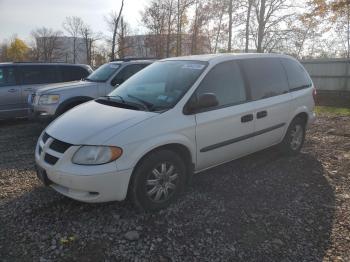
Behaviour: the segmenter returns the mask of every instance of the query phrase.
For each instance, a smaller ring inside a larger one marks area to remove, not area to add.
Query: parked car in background
[[[87,103],[71,110],[49,125],[39,138],[35,152],[35,157],[38,168],[38,177],[47,185],[64,195],[85,202],[101,202],[126,199],[127,194],[136,206],[145,210],[154,210],[166,207],[176,198],[190,179],[191,175],[277,144],[286,155],[296,155],[303,145],[306,128],[315,120],[314,107],[315,90],[311,78],[299,62],[288,56],[273,54],[245,54],[237,55],[223,54],[172,58],[156,62],[131,78],[107,96]]]
[[[108,63],[101,66],[88,77],[80,81],[76,82],[49,85],[39,90],[32,94],[29,100],[31,107],[30,114],[34,117],[57,117],[74,107],[83,103],[108,94],[133,75],[154,62],[154,60],[124,59]]]
[[[28,114],[28,96],[37,90],[45,84],[54,83],[65,82],[83,79],[89,75],[92,71],[91,67],[87,65],[78,65],[55,63],[19,63],[0,63],[0,119],[19,117],[26,117]]]

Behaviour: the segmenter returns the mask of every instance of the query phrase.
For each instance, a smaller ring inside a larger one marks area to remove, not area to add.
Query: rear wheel
[[[162,150],[151,153],[145,157],[135,170],[131,182],[129,192],[129,196],[134,205],[141,210],[150,211],[158,210],[166,207],[175,200],[183,189],[186,181],[186,168],[182,159],[174,152],[167,150]]]
[[[305,123],[304,119],[298,117],[294,119],[291,123],[283,140],[281,144],[280,143],[280,148],[282,152],[288,155],[295,155],[299,153],[303,145],[305,138]]]

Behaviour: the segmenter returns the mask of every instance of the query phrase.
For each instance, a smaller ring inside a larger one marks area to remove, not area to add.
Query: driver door
[[[216,65],[205,77],[196,92],[197,98],[204,94],[209,93],[214,94],[219,102],[218,106],[211,108],[203,109],[195,114],[196,124],[197,164],[196,170],[202,170],[231,160],[247,154],[254,148],[254,139],[248,135],[254,132],[254,108],[252,102],[248,102],[245,84],[239,65],[234,60]]]

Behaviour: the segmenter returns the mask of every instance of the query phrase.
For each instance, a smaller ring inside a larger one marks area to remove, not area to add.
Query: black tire
[[[282,152],[286,155],[291,156],[293,156],[297,155],[300,151],[304,143],[306,131],[305,124],[306,126],[305,120],[299,117],[298,117],[293,120],[289,126],[286,134],[284,138],[279,147]],[[297,132],[302,132],[297,134],[298,139],[294,138]]]
[[[144,158],[137,166],[133,173],[129,187],[129,199],[131,200],[135,207],[142,211],[154,211],[165,208],[175,201],[184,188],[186,183],[186,167],[183,160],[175,152],[168,150],[160,150],[151,153]],[[171,165],[173,168],[173,172],[169,175],[164,176],[168,178],[157,178],[155,169],[162,174],[162,164],[165,164],[165,170],[167,171],[171,170]],[[157,201],[156,199],[159,191],[161,191],[161,198]],[[176,185],[174,189],[170,188],[170,184]],[[161,190],[165,190],[169,193],[167,198],[165,192]],[[155,189],[155,193],[151,194]]]

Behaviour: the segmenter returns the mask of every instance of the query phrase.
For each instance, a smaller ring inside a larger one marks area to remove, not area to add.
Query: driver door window
[[[142,64],[137,64],[133,65],[129,65],[125,67],[115,76],[111,82],[111,85],[114,86],[120,85],[132,76],[147,66],[148,65]]]
[[[234,61],[228,61],[220,64],[214,67],[206,76],[201,83],[199,87],[196,92],[197,98],[206,93],[210,93],[215,94],[219,103],[216,108],[220,108],[232,105],[239,104],[246,101],[246,97],[245,84],[238,64]]]

